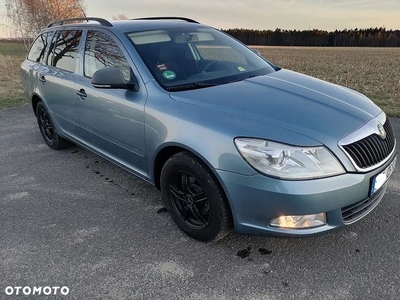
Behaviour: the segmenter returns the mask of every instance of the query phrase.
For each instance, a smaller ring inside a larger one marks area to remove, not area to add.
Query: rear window
[[[52,44],[52,50],[51,65],[60,69],[62,69],[70,72],[74,72],[75,70],[77,54],[82,32],[81,30],[63,30],[57,32],[56,35],[57,37],[53,46]]]
[[[31,61],[40,62],[42,62],[46,54],[46,50],[48,45],[50,42],[52,34],[52,32],[48,32],[41,34],[33,43],[28,55],[27,59]]]

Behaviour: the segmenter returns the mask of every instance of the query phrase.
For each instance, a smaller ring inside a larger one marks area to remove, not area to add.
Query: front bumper
[[[348,173],[338,176],[321,179],[302,181],[288,181],[271,178],[260,174],[249,176],[218,170],[217,172],[230,203],[234,219],[235,229],[238,233],[268,236],[312,236],[338,229],[353,222],[344,221],[346,210],[351,207],[365,207],[364,211],[357,216],[356,222],[374,209],[383,197],[386,190],[386,184],[369,199],[369,194],[372,178],[383,171],[395,158],[395,153],[388,162],[379,168],[365,174],[355,173]],[[326,212],[326,225],[319,227],[307,229],[283,229],[270,226],[270,222],[275,218],[282,215],[308,215]]]

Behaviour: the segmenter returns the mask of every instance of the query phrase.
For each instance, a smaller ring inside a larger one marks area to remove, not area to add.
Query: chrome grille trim
[[[384,112],[383,112],[370,121],[365,125],[339,141],[339,146],[352,163],[357,172],[367,172],[378,168],[386,163],[393,155],[396,150],[396,141],[393,130]],[[391,147],[393,143],[393,149],[389,149],[386,143],[382,143],[379,139],[380,134],[378,128],[379,123],[384,126],[388,134],[386,138]]]

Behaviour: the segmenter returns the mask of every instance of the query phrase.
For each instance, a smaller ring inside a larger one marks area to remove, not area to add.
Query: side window
[[[82,31],[74,30],[65,30],[57,32],[55,42],[52,46],[52,50],[51,65],[58,68],[71,72],[75,72],[76,58],[78,53],[78,49]]]
[[[85,52],[84,71],[85,76],[91,78],[95,72],[101,69],[106,68],[120,68],[123,73],[125,79],[128,81],[130,80],[130,68],[129,64],[120,48],[112,38],[107,34],[101,32],[93,31],[88,31],[86,44],[85,48]]]
[[[44,58],[46,53],[47,45],[49,44],[52,34],[52,32],[47,32],[42,34],[36,39],[31,48],[27,58],[32,61],[38,62],[42,62]]]

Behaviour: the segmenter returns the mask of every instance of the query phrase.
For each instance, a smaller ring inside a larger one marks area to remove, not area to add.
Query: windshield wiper
[[[232,83],[244,81],[244,80],[256,77],[258,76],[254,74],[252,74],[248,76],[247,77],[238,79],[231,81],[230,81],[227,83]]]
[[[169,91],[173,92],[174,91],[182,91],[199,89],[204,88],[216,86],[219,84],[214,84],[199,82],[196,83],[183,85],[180,85],[171,87],[167,87],[166,90]]]

